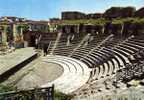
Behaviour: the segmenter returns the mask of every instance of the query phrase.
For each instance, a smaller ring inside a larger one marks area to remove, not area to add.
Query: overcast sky
[[[112,6],[118,6],[122,7],[129,6],[133,6],[137,8],[135,9],[139,9],[140,7],[144,7],[144,0],[0,0],[0,16],[12,16],[23,17],[28,19],[41,20],[48,20],[49,18],[58,17],[60,18],[61,16],[61,12],[64,11],[81,11],[87,13],[104,12],[104,11]]]

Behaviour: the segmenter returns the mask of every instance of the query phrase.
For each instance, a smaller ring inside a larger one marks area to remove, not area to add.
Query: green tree
[[[28,31],[29,27],[27,24],[19,24],[18,26],[17,24],[17,29],[19,33],[21,30],[21,28],[23,32]]]

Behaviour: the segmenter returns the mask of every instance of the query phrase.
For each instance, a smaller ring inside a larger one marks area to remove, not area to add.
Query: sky
[[[128,6],[133,6],[137,8],[135,9],[138,9],[142,7],[144,7],[144,0],[0,0],[0,16],[14,16],[21,17],[34,20],[47,20],[50,18],[60,18],[61,16],[61,12],[64,11],[80,11],[86,13],[90,13],[103,12],[107,9],[113,6],[123,7]]]

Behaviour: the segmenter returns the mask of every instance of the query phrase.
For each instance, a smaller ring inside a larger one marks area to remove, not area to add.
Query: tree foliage
[[[104,25],[106,21],[106,20],[102,18],[100,19],[88,19],[74,20],[63,20],[61,24],[62,25],[73,25],[86,24],[99,25]]]
[[[75,20],[63,20],[61,24],[59,25],[81,25],[79,24],[88,25],[86,24],[95,25],[99,25],[103,26],[104,25],[108,22],[110,21],[102,18],[100,19],[89,19]],[[112,20],[112,24],[116,25],[120,25],[125,23],[140,24],[144,24],[144,18],[135,18],[129,17],[127,18],[117,18]]]
[[[26,24],[21,24],[17,25],[17,29],[19,32],[22,28],[23,31],[27,31],[29,28],[30,27]]]

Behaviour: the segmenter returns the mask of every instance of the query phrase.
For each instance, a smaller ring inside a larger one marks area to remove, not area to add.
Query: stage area
[[[54,63],[49,63],[41,61],[39,62],[33,66],[34,68],[26,75],[21,79],[20,79],[16,85],[18,88],[22,89],[26,89],[35,87],[39,87],[44,84],[47,83],[48,83],[56,79],[60,76],[61,76],[63,72],[63,68],[59,65]]]

